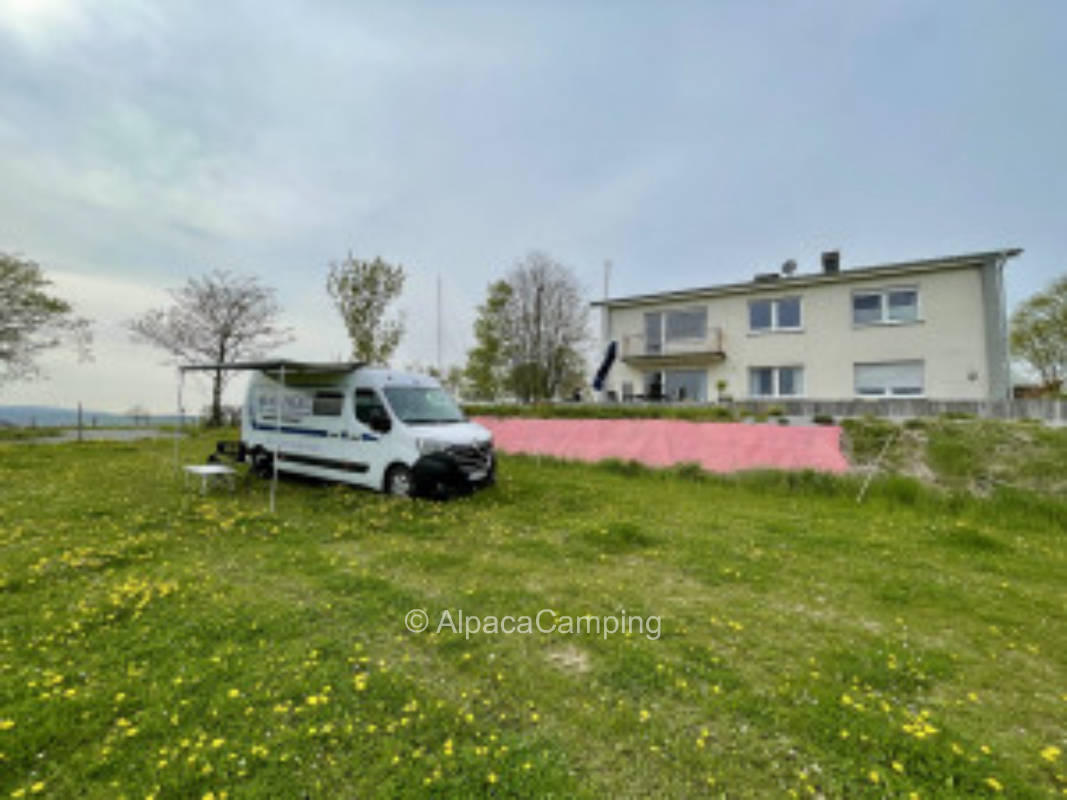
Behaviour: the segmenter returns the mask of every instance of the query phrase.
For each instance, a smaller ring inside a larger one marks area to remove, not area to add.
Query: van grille
[[[457,445],[448,447],[446,452],[454,458],[463,473],[467,475],[476,472],[487,472],[492,464],[492,448],[491,444],[469,446]]]

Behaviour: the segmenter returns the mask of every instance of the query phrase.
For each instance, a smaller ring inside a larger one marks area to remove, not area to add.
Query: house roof
[[[657,302],[683,300],[700,297],[758,292],[780,292],[784,288],[796,288],[823,284],[848,282],[871,278],[894,276],[978,266],[994,259],[1004,260],[1020,255],[1023,251],[1020,247],[908,261],[857,267],[828,274],[823,272],[785,276],[767,281],[749,281],[611,298],[591,302],[592,306],[618,307]]]

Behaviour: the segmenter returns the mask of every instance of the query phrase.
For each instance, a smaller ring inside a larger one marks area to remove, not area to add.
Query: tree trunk
[[[222,423],[221,401],[222,383],[222,370],[217,370],[213,373],[211,419],[210,423],[212,427],[221,427]]]

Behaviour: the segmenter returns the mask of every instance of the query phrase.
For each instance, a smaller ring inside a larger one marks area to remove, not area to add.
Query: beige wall
[[[815,399],[841,399],[854,397],[853,365],[857,363],[922,359],[925,364],[925,396],[936,399],[982,399],[989,396],[981,275],[979,268],[961,268],[903,276],[838,282],[791,288],[787,278],[768,290],[716,296],[695,300],[611,309],[609,338],[621,341],[625,335],[644,333],[644,312],[706,305],[709,326],[722,328],[725,360],[707,367],[709,399],[716,399],[715,382],[722,378],[728,382],[728,392],[738,399],[749,396],[749,367],[802,366],[804,370],[804,397]],[[907,324],[863,326],[853,325],[851,297],[854,291],[906,286],[919,287],[919,322]],[[748,300],[800,295],[803,331],[753,334],[748,331]],[[621,394],[622,381],[631,380],[637,393],[643,390],[642,370],[620,361],[610,374],[607,387]]]

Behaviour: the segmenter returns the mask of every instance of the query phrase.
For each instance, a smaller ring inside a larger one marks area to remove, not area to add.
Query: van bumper
[[[467,494],[478,488],[492,484],[495,479],[495,459],[490,458],[486,470],[466,471],[456,458],[445,452],[437,452],[419,458],[412,467],[412,472],[415,494],[422,497],[439,497],[454,494]]]

